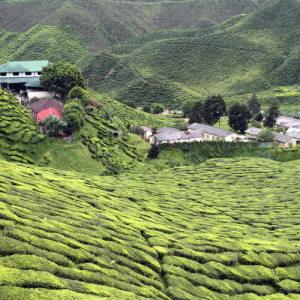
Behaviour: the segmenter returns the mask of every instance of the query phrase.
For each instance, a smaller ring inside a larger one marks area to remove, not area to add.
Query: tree
[[[143,111],[149,113],[151,113],[151,107],[149,105],[145,105],[143,108]]]
[[[137,108],[136,104],[132,101],[127,101],[129,102],[123,103],[130,107],[136,109]]]
[[[276,123],[276,120],[279,116],[279,107],[276,98],[272,101],[272,103],[267,113],[263,125],[264,123],[264,126],[269,128],[273,128]]]
[[[69,98],[74,99],[78,99],[81,103],[85,107],[91,104],[91,100],[89,95],[85,90],[78,86],[74,86],[69,93]]]
[[[252,120],[251,127],[259,128],[262,128],[262,126],[260,122],[254,120],[253,122]]]
[[[64,115],[64,119],[67,121],[68,125],[68,129],[72,132],[74,132],[78,130],[83,126],[85,122],[84,115],[84,111],[79,99],[69,99],[65,105],[63,111]]]
[[[158,144],[157,146],[154,142],[154,145],[153,143],[148,153],[148,158],[153,159],[157,158],[159,154],[159,149]]]
[[[183,113],[183,117],[189,117],[191,112],[192,112],[194,106],[196,102],[196,100],[192,99],[184,101],[181,107],[181,109]]]
[[[257,96],[253,92],[251,99],[247,102],[248,106],[252,119],[256,118],[255,117],[260,111],[261,104],[258,101]]]
[[[225,114],[226,109],[226,105],[221,95],[215,96],[214,94],[213,96],[209,96],[204,103],[203,112],[203,118],[205,122],[209,125],[213,125],[214,124],[218,121],[220,121],[220,117],[221,117],[224,112]],[[219,123],[219,128],[220,126],[220,122]]]
[[[256,140],[259,142],[272,142],[274,141],[275,133],[272,132],[271,129],[266,129],[268,130],[261,130],[258,134]]]
[[[160,104],[155,104],[153,108],[153,114],[158,114],[164,112],[164,106]]]
[[[189,115],[189,122],[190,124],[195,123],[202,123],[203,119],[203,103],[201,101],[197,101],[192,108],[192,109]]]
[[[260,111],[255,117],[255,120],[259,122],[261,122],[263,119],[263,115]]]
[[[68,127],[71,132],[74,132],[78,130],[83,127],[84,123],[84,119],[82,115],[81,115],[77,113],[74,112],[67,114],[64,118],[68,124]]]
[[[239,131],[243,133],[247,130],[248,127],[247,118],[249,111],[246,105],[238,102],[237,102],[232,106],[230,107],[228,117],[229,118],[228,123],[231,128],[235,131]]]
[[[47,90],[61,94],[63,98],[68,94],[73,87],[78,86],[84,88],[84,80],[78,68],[69,63],[63,62],[59,62],[57,63],[49,64],[42,69],[42,74],[40,78],[40,82],[43,87]]]
[[[56,135],[58,130],[62,129],[63,130],[67,128],[68,124],[67,122],[60,118],[60,117],[53,114],[49,114],[48,116],[43,119],[44,120],[39,121],[39,125],[44,128],[49,130],[49,135]]]

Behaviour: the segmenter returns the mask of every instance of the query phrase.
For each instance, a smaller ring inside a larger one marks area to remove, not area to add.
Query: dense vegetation
[[[89,78],[89,84],[99,92],[108,94],[115,99],[123,102],[134,101],[140,106],[150,103],[159,102],[173,108],[179,107],[182,102],[189,99],[206,98],[209,93],[220,94],[226,97],[269,89],[275,86],[297,84],[300,72],[299,65],[298,33],[300,5],[298,1],[292,0],[284,1],[282,0],[256,13],[246,16],[238,16],[218,25],[207,29],[182,31],[166,30],[158,31],[141,36],[101,52],[95,53],[80,60],[78,64],[82,71],[85,78]]]
[[[23,165],[18,165],[0,161],[0,299],[98,299],[97,296],[112,299],[257,299],[299,299],[299,210],[298,197],[300,193],[298,185],[291,186],[292,182],[299,181],[300,171],[297,164],[283,164],[261,159],[234,160],[230,159],[209,160],[198,168],[178,168],[155,175],[131,175],[103,178]]]
[[[4,3],[0,0],[0,27],[11,32],[24,32],[39,24],[53,26],[75,26],[79,36],[87,38],[92,51],[98,51],[131,38],[159,29],[192,29],[205,28],[221,22],[235,15],[243,13],[251,13],[256,11],[263,7],[275,2],[275,0],[212,0],[173,1],[153,3],[134,3],[127,1],[123,1],[91,0],[87,1],[79,0],[63,0],[59,1],[55,0],[26,0],[9,3]]]
[[[24,33],[10,32],[0,28],[0,64],[4,64],[8,61],[29,60],[47,60],[51,62],[58,62],[62,60],[69,62],[74,63],[80,58],[85,55],[89,55],[90,51],[86,39],[77,36],[75,27],[66,27],[50,26],[36,25]]]

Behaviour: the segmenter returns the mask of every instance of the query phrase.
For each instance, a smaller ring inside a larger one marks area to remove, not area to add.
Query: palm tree
[[[43,127],[44,129],[48,129],[49,131],[49,136],[56,135],[57,131],[61,129],[63,130],[67,128],[68,124],[64,120],[57,116],[53,114],[50,114],[42,120],[39,121],[39,125]]]

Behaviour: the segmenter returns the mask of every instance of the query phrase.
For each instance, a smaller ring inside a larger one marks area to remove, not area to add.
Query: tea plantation
[[[237,16],[218,25],[201,30],[191,30],[179,31],[169,30],[159,31],[141,36],[101,52],[91,54],[77,62],[83,74],[89,81],[91,86],[99,92],[106,94],[121,102],[133,101],[140,105],[159,102],[174,108],[178,108],[184,100],[204,98],[209,94],[221,94],[227,97],[271,89],[276,86],[299,84],[299,53],[298,40],[300,3],[296,0],[281,0],[251,15]]]
[[[91,50],[96,51],[105,49],[113,45],[143,34],[149,32],[159,29],[192,29],[205,28],[214,25],[241,13],[252,13],[275,2],[277,0],[213,0],[172,1],[152,3],[133,3],[133,1],[81,0],[33,0],[17,1],[8,3],[0,0],[0,27],[11,32],[24,32],[39,24],[53,26],[75,26],[79,36],[87,38]]]
[[[300,169],[295,162],[282,164],[262,159],[235,160],[231,159],[209,160],[197,168],[178,168],[153,175],[130,175],[115,177],[98,177],[0,161],[0,299],[189,299],[300,299],[300,275],[299,220],[300,214],[298,182],[300,178]]]

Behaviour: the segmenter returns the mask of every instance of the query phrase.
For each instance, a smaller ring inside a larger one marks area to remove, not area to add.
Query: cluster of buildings
[[[230,142],[234,141],[245,142],[249,142],[256,139],[256,137],[262,129],[251,127],[245,131],[246,135],[241,135],[234,132],[207,125],[196,123],[187,126],[188,131],[181,131],[177,129],[169,127],[163,127],[158,129],[156,134],[152,136],[153,131],[149,128],[145,126],[141,127],[144,131],[144,137],[149,138],[150,143],[156,143],[160,144],[167,143],[177,143],[199,141],[207,141],[222,140]],[[280,146],[284,147],[293,146],[300,142],[300,120],[287,117],[279,117],[276,122],[276,126],[282,126],[285,131],[285,134],[281,133],[275,133],[274,141]]]
[[[22,92],[26,91],[29,102],[29,108],[32,115],[36,120],[41,120],[50,115],[53,114],[61,118],[63,117],[63,110],[64,106],[56,101],[49,100],[53,98],[53,93],[47,91],[43,91],[42,87],[40,83],[40,79],[42,72],[42,68],[48,65],[50,61],[16,61],[12,62],[8,62],[0,66],[0,88],[5,88],[14,91],[21,104],[23,104]],[[32,103],[34,98],[45,98]]]
[[[230,142],[236,139],[236,134],[231,131],[222,129],[207,125],[196,123],[187,126],[188,131],[181,131],[177,129],[169,127],[163,127],[158,129],[156,135],[150,137],[150,143],[177,143],[199,141],[211,141],[216,140],[223,139]],[[150,131],[147,132],[150,134]]]

